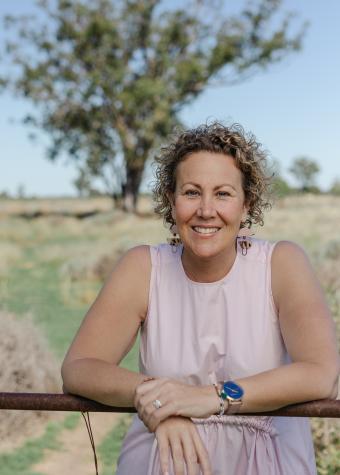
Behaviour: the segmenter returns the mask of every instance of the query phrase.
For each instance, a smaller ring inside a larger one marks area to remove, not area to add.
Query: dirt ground
[[[95,469],[93,455],[89,437],[84,420],[82,417],[75,429],[69,430],[64,430],[59,439],[61,443],[59,451],[53,450],[47,451],[43,460],[31,467],[31,471],[44,475],[59,475],[63,474],[82,475],[94,475]],[[122,416],[121,414],[95,413],[90,414],[92,430],[96,447],[98,447],[101,442]],[[101,473],[102,468],[99,460],[99,473]]]

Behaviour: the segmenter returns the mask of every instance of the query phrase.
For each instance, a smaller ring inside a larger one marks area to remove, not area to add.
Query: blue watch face
[[[228,396],[234,399],[238,399],[242,397],[244,393],[243,389],[237,384],[232,381],[228,381],[224,383],[223,388],[223,389],[227,396]]]

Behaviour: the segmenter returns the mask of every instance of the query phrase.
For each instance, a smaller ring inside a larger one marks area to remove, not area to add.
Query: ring
[[[157,399],[153,401],[153,406],[157,409],[161,408],[162,406],[161,402]]]

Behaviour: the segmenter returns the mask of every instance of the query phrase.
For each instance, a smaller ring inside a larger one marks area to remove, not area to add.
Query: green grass
[[[26,249],[23,259],[17,265],[13,265],[7,277],[7,293],[2,296],[2,306],[19,316],[23,315],[28,312],[32,313],[35,322],[39,324],[46,336],[52,349],[60,359],[63,357],[86,311],[88,306],[80,303],[75,299],[74,305],[70,306],[64,303],[60,293],[61,279],[59,269],[59,263],[55,261],[49,262],[39,262],[38,250]],[[93,287],[94,291],[99,290],[99,284],[94,282],[85,284]],[[72,283],[70,290],[72,293]]]
[[[96,293],[100,286],[100,282],[81,280],[73,282],[60,273],[60,266],[74,255],[78,257],[79,246],[90,254],[94,251],[112,252],[116,249],[140,242],[150,243],[164,241],[166,233],[162,231],[162,224],[156,220],[116,215],[106,213],[87,220],[78,221],[67,218],[53,219],[44,218],[30,221],[11,217],[0,222],[0,238],[20,247],[21,254],[20,259],[14,260],[5,277],[0,276],[0,298],[2,307],[22,317],[31,312],[34,320],[44,332],[52,349],[60,361],[65,353],[89,305],[91,295]],[[287,200],[267,216],[265,228],[257,230],[257,236],[274,240],[279,239],[291,239],[304,245],[314,259],[334,237],[334,223],[338,221],[340,214],[339,200],[331,200],[325,197],[319,197],[314,200],[309,199],[301,200],[296,198]],[[60,450],[58,439],[63,430],[72,430],[78,423],[80,414],[76,413],[67,417],[64,422],[56,424],[48,424],[44,435],[40,438],[28,441],[13,452],[0,454],[0,475],[40,475],[29,470],[51,450]],[[123,416],[119,423],[98,445],[98,455],[104,466],[104,471],[101,475],[113,475],[123,438],[131,416]],[[335,475],[339,462],[334,454],[326,454],[327,447],[319,453],[319,475]],[[139,338],[122,363],[123,367],[137,371]],[[332,438],[330,445],[332,449],[336,446],[336,439]],[[85,293],[88,297],[86,304],[82,298]]]
[[[44,434],[38,438],[29,440],[13,451],[9,453],[4,453],[0,454],[0,471],[1,475],[41,475],[36,473],[31,472],[30,468],[41,460],[47,451],[52,450],[61,450],[61,444],[58,438],[63,429],[72,430],[76,425],[79,420],[79,413],[72,413],[66,417],[64,421],[60,422],[51,422],[47,424]]]
[[[98,447],[98,454],[103,465],[103,469],[101,475],[113,475],[116,468],[117,462],[118,457],[120,452],[123,439],[128,428],[131,422],[132,415],[128,414],[121,417],[118,423],[110,433],[103,440]]]

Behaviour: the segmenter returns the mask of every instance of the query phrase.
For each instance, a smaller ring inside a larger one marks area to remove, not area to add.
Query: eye
[[[198,190],[192,189],[188,189],[190,190],[185,191],[185,195],[191,197],[195,197],[199,195],[199,194]]]
[[[227,191],[219,191],[218,190],[217,195],[222,198],[230,196],[230,193]]]

